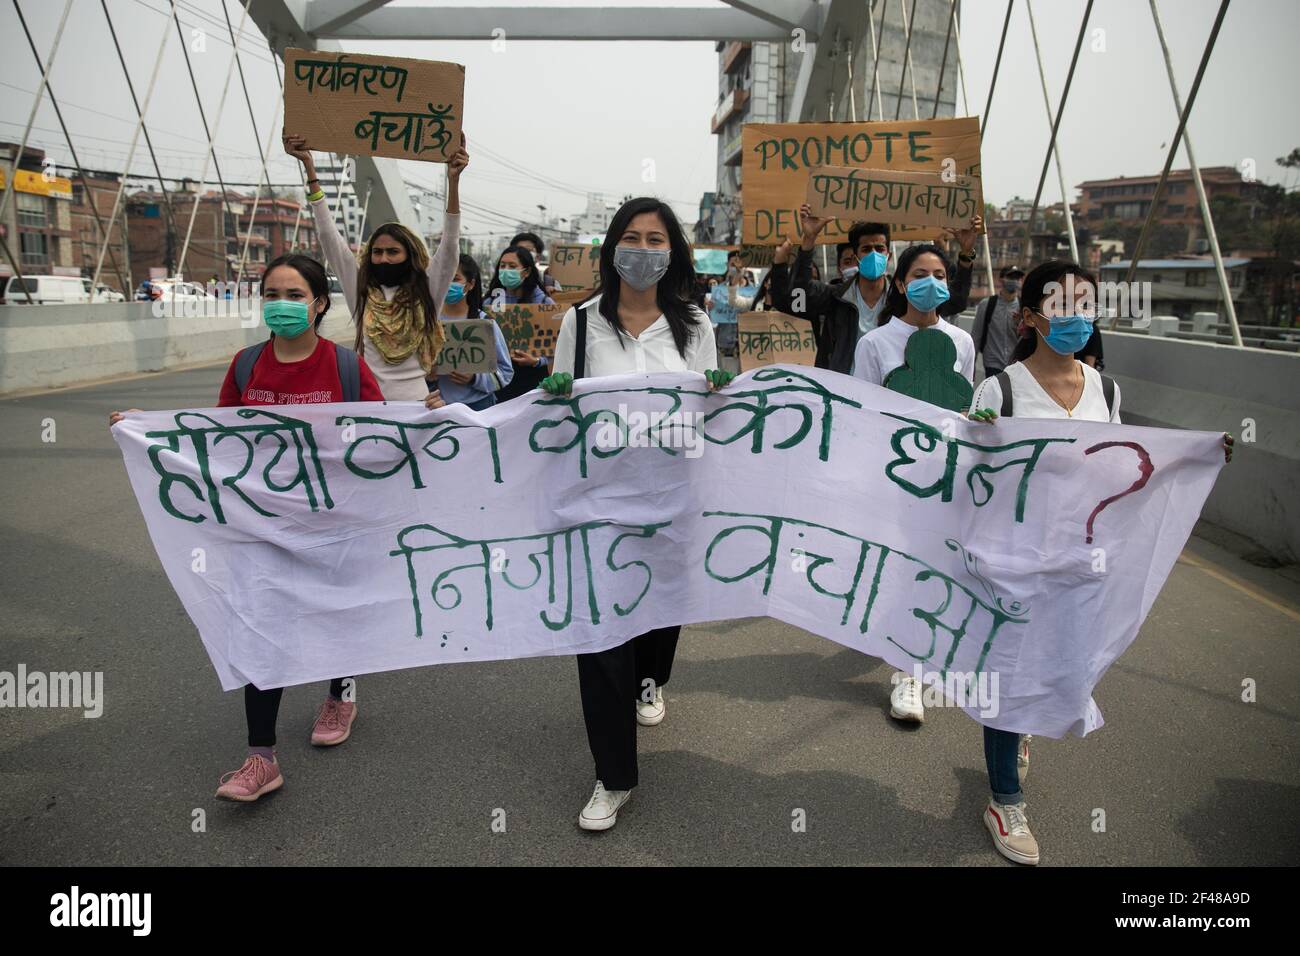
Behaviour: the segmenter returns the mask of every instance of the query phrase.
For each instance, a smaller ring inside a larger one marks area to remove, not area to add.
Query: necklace
[[[1053,399],[1056,403],[1066,410],[1068,417],[1072,417],[1073,407],[1077,407],[1078,402],[1082,397],[1082,375],[1080,374],[1079,394],[1072,405],[1063,400],[1058,393],[1037,376],[1031,368],[1030,371],[1036,381]],[[1079,371],[1077,367],[1077,362],[1075,371]],[[1073,387],[1071,391],[1073,394]]]

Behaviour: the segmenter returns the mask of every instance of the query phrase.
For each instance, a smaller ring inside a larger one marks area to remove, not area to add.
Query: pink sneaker
[[[346,741],[350,735],[351,726],[356,717],[356,703],[337,700],[328,696],[319,712],[312,730],[311,744],[315,746],[334,746]]]
[[[260,755],[250,755],[240,769],[223,775],[216,797],[242,802],[252,802],[282,786],[283,781],[278,762],[269,761]]]

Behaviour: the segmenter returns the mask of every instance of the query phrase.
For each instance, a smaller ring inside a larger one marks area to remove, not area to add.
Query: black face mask
[[[397,263],[370,263],[370,275],[382,286],[399,286],[403,284],[411,272],[410,259]]]

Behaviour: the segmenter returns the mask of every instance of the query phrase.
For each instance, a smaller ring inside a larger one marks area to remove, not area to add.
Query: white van
[[[6,304],[78,304],[87,304],[91,302],[91,296],[83,284],[83,280],[79,277],[47,275],[32,275],[20,277],[10,277],[5,289],[4,300]]]

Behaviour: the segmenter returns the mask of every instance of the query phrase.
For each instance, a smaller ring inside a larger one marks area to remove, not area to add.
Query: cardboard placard
[[[557,305],[558,304],[567,306],[575,304],[589,298],[592,294],[592,290],[586,289],[575,289],[548,293]]]
[[[820,166],[835,166],[944,173],[946,160],[951,159],[954,176],[980,176],[979,121],[975,116],[951,119],[853,123],[745,124],[742,129],[743,243],[774,246],[789,238],[796,242],[800,240],[798,211],[807,194],[809,175]],[[838,219],[826,225],[817,238],[822,245],[845,241],[854,219]],[[933,236],[935,229],[899,229],[893,238],[908,239]],[[975,214],[983,215],[982,192],[977,195]]]
[[[464,96],[465,66],[458,64],[399,57],[326,52],[291,48],[284,50],[285,131],[305,138],[309,149],[353,155],[368,155],[433,162],[448,162],[460,146]]]
[[[742,312],[737,319],[737,346],[742,373],[759,367],[776,364],[815,365],[816,347],[810,323],[805,319],[801,319],[779,312]]]
[[[962,228],[967,225],[972,216],[980,214],[976,202],[980,192],[979,177],[954,177],[948,182],[939,174],[927,172],[862,169],[855,167],[822,166],[814,170],[808,180],[807,201],[814,215],[820,218],[836,217],[851,221],[876,221],[917,226]]]
[[[558,244],[551,246],[548,272],[567,290],[585,290],[594,289],[599,283],[599,271],[600,245]]]
[[[441,320],[445,335],[445,341],[435,363],[440,375],[456,372],[471,374],[495,371],[497,366],[496,343],[491,321],[479,319]]]
[[[490,313],[500,327],[510,350],[521,349],[537,355],[553,356],[562,320],[570,305],[514,304],[502,306],[498,311]]]

